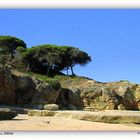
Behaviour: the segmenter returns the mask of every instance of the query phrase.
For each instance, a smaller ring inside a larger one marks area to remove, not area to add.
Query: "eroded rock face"
[[[15,95],[16,86],[15,85],[15,78],[11,73],[9,69],[0,67],[0,104],[15,104],[16,100]]]
[[[27,76],[14,76],[8,68],[1,68],[0,66],[0,104],[5,104],[24,105],[24,104],[36,106],[41,106],[45,104],[51,104],[56,103],[56,101],[58,97],[61,90],[61,85],[58,84],[57,88],[52,86],[49,83],[45,82],[35,79],[33,79]]]
[[[9,69],[8,68],[0,67],[0,104],[24,104],[29,103],[34,93],[35,89],[35,85],[32,80],[31,78],[27,77],[23,77],[19,76],[19,77],[13,75]]]
[[[74,88],[78,88],[80,90],[79,93],[79,97],[77,103],[81,102],[78,105],[79,105],[83,108],[94,111],[101,110],[125,110],[123,109],[130,110],[140,110],[140,85],[139,85],[125,81],[116,82],[108,83],[102,83],[93,81],[93,82],[87,80],[87,83],[86,81],[84,86],[83,82],[81,85],[77,83],[73,84],[70,88],[68,87],[67,91],[70,90],[70,91],[68,95],[73,94],[71,97],[75,95],[75,93],[70,89]],[[72,104],[74,104],[77,108],[77,105],[74,101],[72,97]],[[71,103],[70,100],[71,102],[70,98],[67,102]],[[65,87],[67,86],[65,82]],[[69,85],[71,85],[70,82]],[[64,99],[63,97],[62,100]]]
[[[34,82],[36,86],[36,91],[35,91],[31,101],[32,104],[41,104],[39,105],[44,104],[42,105],[47,104],[55,104],[61,90],[61,86],[58,86],[57,89],[53,88],[51,85],[51,84],[35,79]]]
[[[90,107],[95,110],[103,110],[107,109],[112,110],[116,109],[118,104],[119,104],[119,99],[118,101],[117,95],[114,91],[107,87],[103,86],[99,86],[95,85],[95,86],[93,89],[92,86],[90,90],[88,88],[88,91],[85,89],[82,91],[82,96],[84,104],[84,107]],[[90,92],[88,92],[89,90]]]
[[[61,85],[59,85],[55,87],[49,83],[28,77],[28,76],[14,76],[8,68],[0,67],[0,104],[4,104],[27,105],[32,105],[37,109],[43,109],[44,105],[47,104],[58,104],[60,108],[60,109],[67,110],[78,110],[80,109],[96,111],[97,110],[125,110],[123,109],[130,110],[140,110],[140,85],[132,83],[125,81],[105,83],[98,82],[87,79],[79,79],[81,78],[66,80],[70,78],[67,78],[64,82],[64,79],[62,83],[60,80]]]
[[[81,96],[81,92],[79,88],[68,88],[70,89],[63,88],[60,93],[57,99],[56,103],[62,105],[62,109],[66,108],[64,109],[67,110],[72,110],[73,107],[73,110],[82,109],[84,104],[82,99]]]
[[[91,97],[91,95],[85,98],[88,100],[88,105],[86,105],[94,108],[98,110],[114,110],[120,108],[120,103],[123,108],[130,110],[137,110],[138,108],[138,104],[136,99],[138,97],[139,100],[139,97],[135,95],[136,91],[138,96],[139,95],[140,93],[137,92],[137,85],[133,84],[126,82],[128,83],[122,82],[117,82],[113,84],[109,83],[105,84],[97,88],[101,89],[101,92],[99,93],[95,90],[91,91],[97,96],[94,96],[94,98]]]
[[[16,103],[19,104],[26,104],[30,103],[33,96],[36,90],[35,88],[36,86],[32,79],[30,77],[24,76],[20,76],[16,78],[16,88],[15,92],[16,96]]]

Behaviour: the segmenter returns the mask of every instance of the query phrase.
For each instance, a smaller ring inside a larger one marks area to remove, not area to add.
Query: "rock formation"
[[[13,75],[9,69],[4,67],[0,67],[0,104],[17,105],[29,105],[33,107],[36,106],[47,104],[51,104],[56,103],[56,101],[58,97],[61,90],[61,87],[59,83],[57,86],[58,87],[53,87],[50,83],[44,82],[37,79],[34,79],[27,76],[19,76]]]
[[[61,79],[59,79],[60,85],[58,82],[57,86],[53,86],[51,83],[41,80],[40,80],[35,77],[31,77],[23,75],[21,76],[10,73],[12,72],[8,68],[0,67],[0,104],[26,105],[38,109],[43,109],[44,105],[49,104],[58,104],[60,109],[65,110],[81,110],[81,109],[94,111],[99,110],[140,110],[140,85],[126,81],[113,82],[107,83],[98,82],[93,80],[82,77],[71,77],[61,76]]]
[[[10,120],[17,116],[17,113],[13,111],[12,111],[9,109],[1,108],[0,111],[0,120]]]
[[[37,79],[34,79],[34,82],[36,86],[35,89],[37,90],[35,91],[31,101],[32,104],[41,104],[39,105],[43,104],[41,105],[48,104],[53,104],[53,103],[55,104],[61,90],[61,86],[59,84],[56,90],[56,88],[53,88],[53,86],[50,86],[52,85],[46,82],[41,81]]]
[[[140,120],[140,115],[138,111],[111,111],[113,110],[109,111],[110,110],[97,112],[79,111],[56,111],[40,110],[30,110],[28,113],[29,116],[44,116],[44,117],[48,116],[63,117],[76,119],[89,121],[96,122],[113,123],[134,123],[139,124]]]
[[[15,78],[12,74],[9,69],[0,67],[0,104],[15,104],[16,100],[15,93],[16,88],[15,85]]]
[[[69,78],[68,80],[61,80],[60,82],[62,86],[62,87],[66,88],[67,86],[67,90],[60,94],[62,104],[64,104],[64,102],[67,98],[67,102],[76,106],[77,107],[85,109],[94,111],[97,110],[115,110],[119,109],[124,110],[122,109],[131,110],[139,110],[140,108],[140,85],[133,83],[131,83],[127,81],[123,81],[106,83],[99,82],[92,80],[84,78],[77,77],[76,79]],[[73,90],[73,93],[71,89],[75,89],[79,92],[76,92],[75,94],[75,90]],[[64,95],[67,94],[67,95],[64,99]],[[78,101],[75,100],[77,99]]]

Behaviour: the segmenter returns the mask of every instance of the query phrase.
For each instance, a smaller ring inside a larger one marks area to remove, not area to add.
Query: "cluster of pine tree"
[[[26,47],[26,43],[22,40],[16,37],[8,36],[0,36],[0,63],[2,64],[10,63],[13,67],[17,67],[22,64],[24,64],[22,68],[21,66],[21,69],[26,69],[27,71],[31,71],[41,73],[46,73],[49,77],[49,75],[58,73],[63,70],[66,70],[68,75],[69,68],[71,71],[74,76],[73,67],[78,64],[83,65],[84,65],[91,61],[91,57],[85,52],[77,48],[69,46],[62,46],[47,44],[35,46],[28,48]]]

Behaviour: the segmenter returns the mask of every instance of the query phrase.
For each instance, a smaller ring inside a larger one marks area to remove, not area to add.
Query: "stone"
[[[104,110],[106,111],[93,112],[89,111],[90,112],[86,111],[71,111],[73,112],[69,111],[57,111],[54,116],[59,117],[64,117],[76,119],[88,121],[95,122],[112,123],[118,123],[122,124],[127,123],[125,124],[134,123],[138,123],[139,125],[140,119],[140,113],[137,111],[123,111],[113,110],[115,111],[111,110],[112,111],[108,110]]]
[[[44,110],[31,110],[28,112],[28,116],[54,116],[55,112],[54,111]]]
[[[50,110],[54,111],[59,110],[59,106],[56,104],[47,104],[45,105],[44,106],[45,111],[46,110]]]
[[[91,107],[86,107],[82,110],[87,111],[95,111],[95,108]]]
[[[11,109],[1,108],[0,109],[0,120],[10,120],[17,116],[17,113],[14,111],[9,110]]]

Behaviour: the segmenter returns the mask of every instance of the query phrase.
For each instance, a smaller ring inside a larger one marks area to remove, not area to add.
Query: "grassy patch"
[[[60,89],[61,86],[57,79],[49,77],[45,75],[38,74],[31,72],[27,72],[26,75],[30,77],[33,77],[39,80],[44,81],[50,84],[51,87],[57,90]]]

